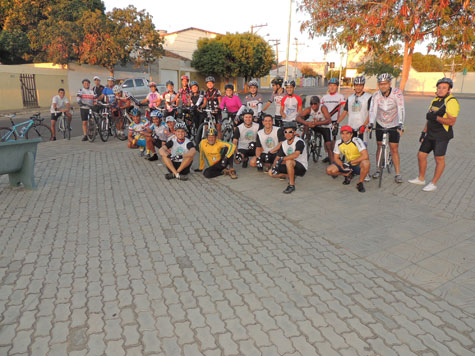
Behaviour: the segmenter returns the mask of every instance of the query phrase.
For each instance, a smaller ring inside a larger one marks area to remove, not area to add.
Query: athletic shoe
[[[175,177],[179,180],[186,181],[188,180],[188,177],[185,175],[183,175],[177,174],[179,175]]]
[[[395,176],[395,182],[398,183],[403,183],[403,180],[401,175],[399,174]]]
[[[52,137],[51,140],[52,141],[56,141],[56,137]]]
[[[83,136],[82,140],[80,141],[88,141],[88,140],[87,136]]]
[[[295,185],[288,185],[286,189],[282,192],[285,194],[289,194],[293,192],[294,190],[295,192]]]
[[[169,180],[176,178],[174,174],[170,172],[166,174],[165,173],[165,177],[168,181]]]
[[[423,191],[430,192],[437,190],[437,186],[435,185],[431,182],[422,189]]]
[[[151,155],[149,154],[145,154],[144,157],[145,159],[149,160],[151,157]]]
[[[329,157],[327,157],[323,159],[322,162],[325,163],[330,163],[330,161]]]
[[[381,173],[379,170],[375,172],[372,176],[373,180],[374,179],[380,178],[379,177]]]
[[[367,175],[364,179],[365,182],[370,182],[371,180],[371,179],[370,175]]]
[[[362,193],[366,192],[365,191],[365,188],[363,183],[361,182],[359,182],[356,186],[358,191]]]
[[[158,156],[159,155],[155,154],[149,158],[147,159],[150,161],[154,161],[158,160]]]
[[[243,160],[242,163],[242,168],[247,168],[248,166],[248,160]]]
[[[425,185],[426,181],[424,180],[420,180],[418,176],[417,178],[409,180],[408,181],[409,183],[419,185]]]

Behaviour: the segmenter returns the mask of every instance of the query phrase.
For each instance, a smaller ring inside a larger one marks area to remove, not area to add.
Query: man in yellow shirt
[[[445,168],[445,156],[449,141],[454,137],[453,132],[453,126],[456,121],[460,108],[457,100],[452,96],[451,91],[453,87],[453,83],[452,79],[444,77],[438,81],[436,85],[437,89],[436,96],[431,102],[428,113],[426,115],[426,124],[421,134],[420,139],[421,145],[419,149],[418,156],[419,173],[418,177],[409,181],[409,183],[421,185],[425,185],[425,176],[427,165],[427,156],[433,150],[436,163],[434,175],[432,181],[421,190],[426,191],[435,191],[437,188],[436,184],[440,178]]]
[[[236,173],[233,167],[233,157],[236,146],[232,144],[217,139],[217,130],[212,128],[207,130],[207,138],[202,140],[199,145],[200,157],[200,162],[199,169],[194,171],[200,172],[203,171],[206,162],[209,167],[204,170],[203,175],[207,178],[213,178],[222,175],[229,175],[232,179],[236,179],[237,177]]]

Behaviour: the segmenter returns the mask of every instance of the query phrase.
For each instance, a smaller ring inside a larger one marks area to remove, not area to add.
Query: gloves
[[[256,164],[257,168],[263,168],[263,164],[261,158],[257,158],[256,160]]]
[[[265,163],[272,163],[268,161],[270,161],[270,155],[268,153],[264,153],[261,157],[262,157],[262,161]]]
[[[248,150],[254,150],[256,147],[256,143],[254,142],[250,142],[248,146]]]
[[[422,142],[426,136],[426,132],[423,131],[423,133],[422,131],[419,139],[419,142]]]
[[[343,169],[345,172],[346,173],[350,172],[352,171],[351,166],[350,164],[345,162],[344,164],[343,162]]]
[[[241,162],[243,158],[242,154],[238,152],[238,153],[235,154],[235,157],[236,161]]]
[[[426,115],[426,119],[429,121],[434,121],[434,123],[437,119],[437,112],[429,111]]]
[[[333,122],[335,123],[332,123],[332,134],[333,136],[337,136],[338,135],[338,131],[339,125],[337,122]]]
[[[178,161],[183,159],[183,156],[182,155],[178,155],[174,156],[169,155],[170,160],[174,161]]]
[[[363,124],[361,127],[360,125],[359,132],[360,134],[364,134],[365,130],[365,126]]]
[[[278,170],[280,165],[283,161],[283,158],[280,158],[276,163],[274,167],[272,169],[272,175],[276,175],[278,174]]]

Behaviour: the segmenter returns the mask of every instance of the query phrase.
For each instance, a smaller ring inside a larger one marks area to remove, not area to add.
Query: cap
[[[353,132],[353,131],[352,127],[348,125],[343,125],[345,126],[341,127],[340,132],[346,131],[349,132]]]

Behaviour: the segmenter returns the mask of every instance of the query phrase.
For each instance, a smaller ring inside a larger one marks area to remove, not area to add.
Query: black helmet
[[[284,122],[283,126],[284,130],[286,128],[291,128],[296,129],[297,127],[297,125],[295,121],[290,121],[288,122]]]
[[[86,82],[90,83],[90,80],[86,78],[82,80],[82,83]]]
[[[174,86],[174,82],[169,80],[169,81],[166,82],[166,86],[170,85]]]
[[[210,76],[206,77],[205,81],[206,83],[211,82],[215,83],[215,78],[213,76]]]
[[[283,79],[280,77],[278,76],[274,78],[271,82],[271,84],[273,84],[277,85],[282,86],[283,82]]]
[[[316,104],[320,104],[320,98],[317,96],[312,96],[310,100],[310,103],[311,105]]]
[[[245,108],[242,113],[243,116],[247,114],[249,114],[254,115],[254,111],[253,110],[249,108]]]
[[[230,89],[234,91],[234,86],[231,84],[226,84],[225,86],[225,90],[228,89]]]
[[[285,81],[284,85],[285,87],[290,86],[294,87],[296,86],[296,82],[293,80],[288,80],[286,81]]]
[[[453,87],[453,80],[450,78],[445,77],[440,79],[437,81],[436,88],[439,84],[444,83],[450,84],[449,85],[450,89],[454,88]]]

